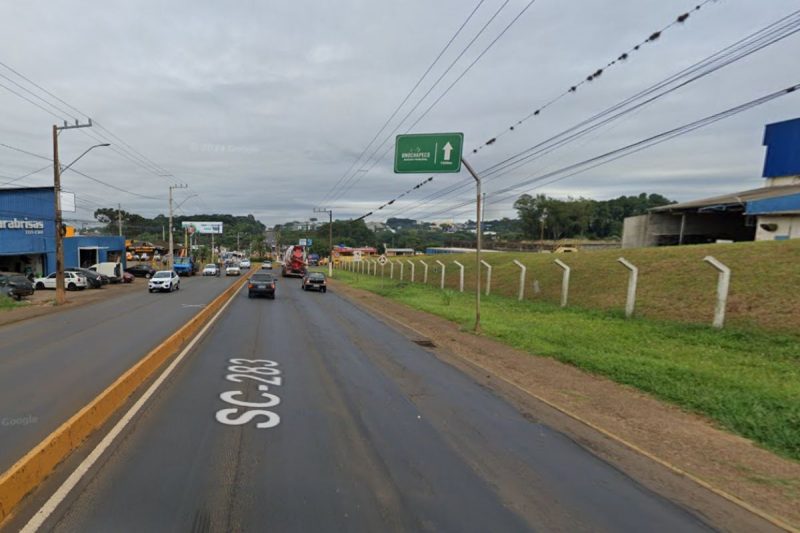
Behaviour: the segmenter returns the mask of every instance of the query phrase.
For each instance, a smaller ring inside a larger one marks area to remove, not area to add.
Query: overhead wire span
[[[501,137],[511,132],[530,119],[539,115],[543,111],[568,95],[576,93],[579,88],[600,78],[608,69],[625,62],[644,45],[658,41],[663,34],[672,27],[683,24],[688,20],[692,13],[700,10],[707,4],[719,1],[717,0],[705,0],[690,10],[678,15],[673,21],[662,28],[652,33],[646,38],[607,63],[604,67],[595,69],[583,79],[571,85],[561,93],[538,107],[505,129],[472,150],[473,155],[485,147],[492,145]]]
[[[369,149],[377,138],[394,118],[403,106],[407,103],[411,96],[416,90],[449,48],[480,7],[486,0],[479,0],[476,5],[464,21],[452,36],[433,61],[391,114],[351,165],[328,192],[324,196],[320,203],[324,202],[336,189],[344,178],[349,175],[355,166]]]

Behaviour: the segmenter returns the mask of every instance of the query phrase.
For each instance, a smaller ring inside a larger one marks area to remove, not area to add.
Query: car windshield
[[[259,282],[265,282],[272,281],[274,277],[267,275],[253,275],[251,279],[252,281]]]
[[[168,271],[159,271],[152,277],[157,278],[170,278],[172,274]]]
[[[325,279],[325,275],[320,273],[311,273],[310,275],[309,273],[309,278],[312,279],[316,280]]]
[[[214,264],[208,264],[204,267],[207,269],[215,269],[218,267]]]

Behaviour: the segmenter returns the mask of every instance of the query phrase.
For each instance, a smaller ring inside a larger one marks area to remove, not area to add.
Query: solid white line
[[[136,415],[187,354],[205,334],[208,329],[212,326],[234,298],[240,293],[238,289],[223,305],[220,309],[152,384],[93,450],[53,494],[22,529],[20,533],[32,533],[37,531],[68,495]]]

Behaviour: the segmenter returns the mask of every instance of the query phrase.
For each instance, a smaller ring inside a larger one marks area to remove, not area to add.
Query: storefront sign
[[[44,234],[44,221],[40,220],[31,220],[14,218],[12,219],[0,219],[0,230],[24,230],[25,234]]]

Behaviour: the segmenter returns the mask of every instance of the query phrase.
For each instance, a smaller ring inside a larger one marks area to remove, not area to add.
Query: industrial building
[[[55,271],[55,200],[53,187],[0,189],[0,271],[20,272],[37,276],[50,274]],[[87,236],[75,235],[64,237],[63,242],[65,267],[89,266],[99,262],[121,262],[125,268],[125,237],[107,236]]]
[[[707,198],[672,204],[651,209],[648,214],[626,218],[624,222],[622,248],[671,245],[800,238],[800,118],[767,125],[765,129],[764,142],[766,152],[763,176],[766,185],[758,188]]]

